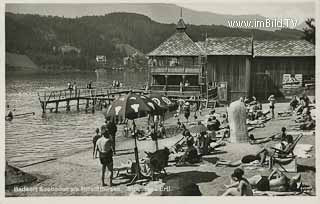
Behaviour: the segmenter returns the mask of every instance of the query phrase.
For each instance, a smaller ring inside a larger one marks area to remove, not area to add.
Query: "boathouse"
[[[250,95],[250,81],[252,50],[252,38],[244,37],[224,37],[220,38],[207,38],[205,43],[198,43],[206,53],[207,57],[207,79],[208,83],[216,86],[218,90],[217,92],[220,101],[227,101],[237,99],[242,96]]]
[[[304,89],[306,82],[314,82],[315,76],[315,46],[304,40],[285,40],[257,41],[250,37],[229,37],[215,38],[209,37],[204,41],[195,43],[185,32],[186,26],[182,18],[180,18],[177,24],[176,31],[171,37],[162,43],[154,50],[148,54],[149,58],[149,82],[151,85],[151,92],[157,92],[161,94],[165,94],[171,97],[180,97],[197,96],[209,99],[211,95],[217,100],[221,102],[230,102],[245,96],[255,96],[259,99],[266,99],[268,95],[274,94],[278,97],[283,97],[288,95],[288,86],[284,83],[293,77],[298,83],[291,87]],[[289,91],[289,95],[294,93]],[[215,93],[214,95],[208,93]]]
[[[156,92],[167,95],[172,97],[177,96],[183,97],[184,96],[188,97],[193,96],[199,96],[203,93],[202,85],[204,85],[203,80],[203,71],[205,64],[204,58],[202,57],[204,54],[200,47],[185,33],[186,26],[182,18],[180,18],[177,24],[175,33],[165,41],[162,43],[154,50],[148,54],[149,60],[149,81],[151,85],[151,92]]]
[[[265,98],[269,95],[274,94],[279,97],[287,95],[286,91],[290,91],[290,87],[285,86],[286,77],[289,78],[292,76],[300,82],[294,88],[297,90],[304,87],[308,83],[315,83],[315,46],[307,41],[303,40],[291,40],[253,41],[253,42],[253,59],[251,65],[252,70],[251,75],[251,93],[260,98]]]

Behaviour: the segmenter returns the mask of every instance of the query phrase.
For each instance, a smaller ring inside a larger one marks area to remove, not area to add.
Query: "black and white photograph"
[[[12,2],[4,2],[4,22],[2,26],[4,37],[3,64],[2,68],[4,92],[2,106],[4,117],[1,138],[4,144],[3,175],[1,181],[5,183],[4,195],[7,200],[11,197],[128,196],[199,196],[317,197],[316,174],[316,20],[316,8],[319,2],[312,0],[259,1],[249,0],[224,0],[226,1],[114,2]]]

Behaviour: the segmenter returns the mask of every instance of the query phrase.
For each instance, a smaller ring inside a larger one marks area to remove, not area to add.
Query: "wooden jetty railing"
[[[110,103],[115,97],[120,95],[129,93],[131,91],[135,93],[147,93],[146,91],[139,89],[119,88],[115,88],[104,87],[100,88],[95,88],[91,89],[83,88],[78,88],[74,90],[73,89],[53,90],[49,90],[41,91],[37,92],[43,113],[45,113],[47,109],[51,111],[54,109],[57,113],[59,108],[59,103],[66,102],[66,111],[70,111],[71,106],[70,103],[72,101],[76,101],[77,110],[80,110],[80,105],[80,100],[86,100],[85,106],[86,110],[88,109],[91,101],[92,106],[92,110],[94,113],[95,106],[98,101],[101,106],[101,102],[107,101],[110,105]],[[47,108],[48,103],[49,104],[55,104],[54,108]]]

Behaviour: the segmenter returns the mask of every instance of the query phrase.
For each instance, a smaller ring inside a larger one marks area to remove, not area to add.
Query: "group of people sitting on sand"
[[[290,178],[282,172],[277,169],[274,169],[269,176],[262,175],[258,174],[246,179],[244,176],[244,172],[241,168],[236,168],[230,177],[231,179],[231,185],[225,185],[226,190],[223,194],[223,196],[253,196],[253,189],[260,191],[275,191],[280,192],[299,191],[302,186],[301,179],[301,174],[298,174]]]
[[[264,122],[267,118],[262,109],[262,104],[258,102],[255,96],[251,96],[253,97],[245,97],[244,102],[246,107],[247,117],[247,125],[258,127],[265,127]]]
[[[227,115],[223,113],[222,122],[218,120],[215,114],[215,110],[212,110],[208,116],[207,120],[206,131],[199,132],[192,135],[190,131],[186,127],[183,123],[181,123],[179,119],[177,123],[178,127],[184,129],[182,134],[184,137],[183,143],[177,145],[175,149],[176,152],[183,151],[185,152],[184,156],[175,160],[177,160],[177,165],[184,165],[193,164],[199,162],[202,155],[206,155],[215,149],[222,146],[226,145],[225,138],[229,136],[229,131],[227,123]],[[221,128],[222,126],[225,130],[219,140],[217,137],[217,133]],[[204,126],[201,121],[198,121],[196,125],[199,127]],[[185,149],[182,147],[185,146]]]

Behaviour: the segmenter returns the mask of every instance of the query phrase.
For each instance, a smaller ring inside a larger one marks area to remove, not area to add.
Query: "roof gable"
[[[185,32],[176,32],[170,37],[165,41],[158,46],[158,47],[147,55],[151,56],[197,56],[202,54],[201,50]]]
[[[269,41],[255,41],[253,42],[254,56],[277,57],[288,57],[297,56],[295,57],[304,56],[315,56],[315,45],[305,40],[275,40]]]

